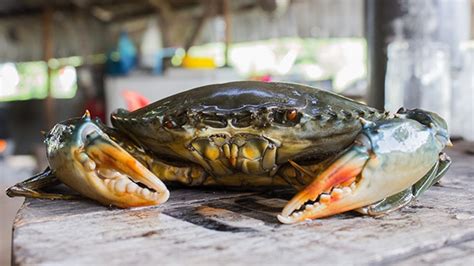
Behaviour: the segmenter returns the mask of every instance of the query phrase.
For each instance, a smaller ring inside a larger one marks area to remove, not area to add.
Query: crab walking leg
[[[359,213],[376,217],[385,215],[404,207],[410,203],[414,198],[412,192],[412,187],[405,190],[388,197],[376,203],[360,208],[353,210]]]
[[[438,176],[446,171],[448,163],[443,163],[442,170],[432,169],[440,162],[439,154],[449,140],[444,133],[434,126],[422,124],[416,120],[395,118],[377,123],[367,123],[351,147],[340,154],[332,164],[319,174],[314,174],[293,162],[294,167],[308,175],[313,175],[313,181],[288,202],[278,219],[284,223],[292,223],[305,220],[324,217],[373,204],[391,196],[394,204],[403,204],[411,199],[405,199],[406,192],[396,196],[396,194],[411,188],[420,180],[427,179],[419,183],[420,190],[424,190],[436,181]]]
[[[67,200],[80,198],[75,195],[70,195],[54,193],[48,193],[41,190],[48,188],[53,187],[61,183],[54,174],[49,167],[42,172],[28,179],[18,183],[11,187],[7,189],[6,194],[10,197],[27,197],[31,198],[52,199],[58,199]]]
[[[198,186],[204,184],[210,176],[201,166],[192,164],[189,166],[175,166],[171,165],[159,160],[153,159],[149,163],[149,167],[152,172],[162,180],[165,182],[178,182],[185,185],[194,186]]]
[[[427,175],[427,177],[422,179],[416,183],[413,187],[413,192],[414,198],[417,198],[429,188],[438,182],[444,175],[449,168],[451,164],[451,160],[449,156],[448,155],[444,153],[440,153],[439,157],[439,161],[433,169],[436,169],[436,172],[435,172],[430,176]]]

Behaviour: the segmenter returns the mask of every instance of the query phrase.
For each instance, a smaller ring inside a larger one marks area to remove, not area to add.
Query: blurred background
[[[339,93],[379,108],[395,111],[401,106],[422,108],[438,112],[448,120],[452,137],[474,141],[474,34],[473,0],[184,0],[1,0],[0,8],[0,265],[10,264],[11,223],[23,199],[8,199],[3,190],[46,166],[42,132],[61,120],[82,115],[85,109],[107,122],[111,112],[120,107],[133,110],[164,97],[202,85],[239,80],[284,81],[302,83]]]

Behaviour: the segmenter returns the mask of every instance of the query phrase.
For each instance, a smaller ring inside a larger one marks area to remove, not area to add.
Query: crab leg
[[[42,191],[43,189],[56,186],[61,183],[54,174],[49,167],[42,172],[24,181],[18,183],[11,187],[7,189],[6,194],[10,197],[27,197],[31,198],[52,199],[63,199],[61,200],[77,199],[79,196],[54,193],[49,193]]]

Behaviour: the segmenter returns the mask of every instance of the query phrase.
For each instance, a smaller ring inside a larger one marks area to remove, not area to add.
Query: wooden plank
[[[13,221],[18,210],[23,202],[23,198],[9,198],[4,192],[9,187],[23,180],[32,175],[32,173],[36,165],[36,161],[33,157],[21,155],[14,155],[0,160],[0,240],[0,265],[10,265],[11,259],[11,249],[12,229]]]
[[[225,66],[229,66],[230,64],[229,59],[230,61],[230,47],[232,40],[232,18],[229,0],[223,0],[222,3],[222,8],[225,24],[225,36],[224,40],[225,44],[225,53],[224,51]]]
[[[450,150],[454,163],[440,185],[432,188],[419,200],[401,211],[377,219],[352,213],[347,213],[324,219],[293,225],[284,225],[277,222],[276,215],[291,195],[286,190],[275,193],[251,193],[182,189],[172,191],[170,201],[161,206],[126,210],[102,207],[90,201],[53,201],[29,199],[24,204],[17,215],[14,226],[13,251],[14,263],[18,265],[33,264],[105,264],[109,265],[158,263],[162,265],[179,264],[185,265],[202,264],[211,265],[276,264],[313,263],[324,264],[395,264],[399,265],[416,264],[474,264],[474,157],[455,150]]]

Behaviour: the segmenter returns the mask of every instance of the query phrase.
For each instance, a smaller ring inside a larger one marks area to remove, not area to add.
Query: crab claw
[[[333,163],[320,173],[313,173],[293,162],[290,162],[296,169],[307,175],[311,176],[313,181],[302,190],[289,201],[278,218],[283,223],[290,223],[329,216],[369,205],[407,189],[423,177],[438,161],[440,151],[450,142],[447,134],[446,125],[442,123],[426,124],[411,118],[407,115],[406,117],[395,118],[374,123],[363,122],[364,127],[352,146],[337,156]],[[431,115],[438,117],[434,114],[426,112]]]
[[[87,112],[82,118],[69,120],[55,125],[48,135],[45,141],[47,148],[47,155],[51,168],[56,176],[65,184],[85,196],[98,201],[106,205],[114,205],[120,207],[127,207],[155,205],[165,202],[169,196],[169,192],[163,182],[138,161],[115,142],[104,132],[104,126],[98,121],[91,120]]]

